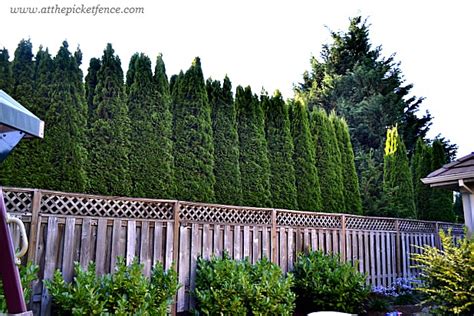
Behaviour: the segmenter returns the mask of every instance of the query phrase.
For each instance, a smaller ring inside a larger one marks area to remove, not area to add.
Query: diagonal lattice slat
[[[242,208],[225,207],[209,205],[204,205],[189,203],[182,203],[180,211],[180,219],[185,221],[204,222],[235,224],[271,225],[271,211],[269,210],[248,209]]]
[[[332,228],[341,228],[341,221],[340,216],[333,216],[325,214],[321,214],[313,213],[315,214],[303,213],[296,213],[281,211],[277,212],[277,225],[283,226],[302,227],[309,227]]]
[[[386,219],[361,217],[352,217],[348,216],[350,217],[346,217],[346,229],[361,230],[391,231],[395,231],[396,229],[395,225],[395,221],[390,219]]]
[[[446,233],[447,232],[451,229],[451,231],[453,235],[463,235],[464,233],[464,226],[459,224],[440,223],[439,224],[439,229],[443,229]]]
[[[4,200],[7,211],[13,213],[31,213],[32,195],[30,192],[4,191],[4,192]]]
[[[156,219],[169,220],[173,219],[173,202],[147,201],[141,201],[129,199],[113,199],[71,196],[54,195],[50,194],[43,194],[41,204],[41,212],[45,214],[72,215],[87,216],[112,217],[146,219]]]
[[[433,222],[426,222],[407,220],[400,220],[399,223],[399,229],[400,231],[409,232],[421,232],[432,233],[436,231],[436,224]]]

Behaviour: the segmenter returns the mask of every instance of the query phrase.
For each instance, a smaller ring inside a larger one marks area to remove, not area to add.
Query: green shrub
[[[428,246],[422,248],[422,254],[412,254],[413,258],[418,265],[415,267],[423,269],[420,275],[422,283],[417,289],[426,295],[426,300],[422,303],[430,303],[434,305],[433,312],[442,315],[450,314],[455,315],[474,315],[474,246],[473,237],[467,237],[459,241],[457,246],[454,242],[450,233],[446,234],[442,231],[439,232],[443,250]]]
[[[291,290],[293,280],[291,275],[285,278],[278,266],[265,259],[258,261],[255,265],[251,265],[248,260],[238,261],[230,259],[225,253],[223,258],[214,257],[209,260],[199,259],[197,268],[195,296],[197,303],[197,314],[212,315],[291,315],[294,308],[295,295]]]
[[[297,296],[297,305],[308,311],[336,311],[350,313],[356,313],[361,311],[364,302],[367,298],[370,292],[370,288],[366,283],[366,276],[360,273],[349,263],[343,263],[338,255],[326,255],[320,251],[299,255],[293,271],[295,281],[294,290]]]
[[[31,283],[37,279],[37,274],[39,269],[37,265],[28,262],[26,266],[20,266],[19,269],[21,285],[22,285],[25,302],[28,304],[31,298],[32,292]],[[0,277],[0,312],[6,312],[7,310],[6,301],[2,281]]]
[[[60,271],[56,271],[51,281],[46,280],[45,283],[60,314],[73,315],[101,315],[105,314],[128,315],[166,315],[167,308],[179,287],[176,273],[172,268],[166,273],[159,263],[154,268],[150,279],[146,278],[142,273],[143,266],[135,259],[131,265],[127,266],[123,258],[118,258],[117,265],[115,273],[102,276],[96,276],[94,263],[89,264],[87,270],[83,270],[79,264],[75,263],[75,277],[73,283],[65,283]]]

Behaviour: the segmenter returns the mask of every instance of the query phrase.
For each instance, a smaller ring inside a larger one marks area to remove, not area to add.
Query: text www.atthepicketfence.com
[[[88,6],[83,4],[79,5],[67,6],[61,6],[57,4],[56,5],[37,7],[26,6],[20,7],[10,7],[10,14],[26,15],[30,14],[59,15],[69,16],[74,15],[91,15],[93,16],[110,14],[111,15],[140,14],[144,14],[144,7],[112,7],[102,6],[99,4],[92,6]]]

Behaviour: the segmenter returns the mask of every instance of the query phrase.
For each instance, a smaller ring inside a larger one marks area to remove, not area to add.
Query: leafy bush
[[[247,260],[239,261],[233,260],[225,253],[223,258],[214,257],[209,260],[199,258],[197,268],[195,296],[197,301],[197,313],[207,315],[291,315],[294,308],[295,294],[290,290],[294,280],[290,274],[286,279],[278,266],[270,262],[265,258],[252,265]]]
[[[31,284],[33,281],[37,279],[37,274],[39,269],[37,265],[28,262],[26,266],[21,265],[19,268],[20,277],[21,285],[22,285],[25,302],[28,304],[31,298],[32,293]],[[4,293],[3,284],[0,278],[0,312],[6,312],[7,310],[6,301]]]
[[[400,305],[415,304],[420,302],[419,293],[415,291],[416,287],[419,286],[420,282],[419,280],[412,278],[397,278],[392,284],[386,287],[384,286],[376,286],[372,287],[372,292],[376,295],[382,296],[388,299],[392,305]]]
[[[295,280],[294,290],[297,296],[297,305],[308,311],[316,311],[321,310],[354,313],[361,311],[364,302],[367,298],[370,292],[369,288],[366,284],[366,276],[357,271],[350,263],[343,263],[338,255],[325,255],[322,251],[317,251],[306,254],[300,254],[297,259],[293,272]]]
[[[418,264],[416,267],[422,269],[420,276],[422,283],[417,289],[426,294],[426,300],[422,303],[434,303],[433,312],[442,315],[450,314],[457,315],[474,315],[474,244],[473,237],[466,237],[459,241],[458,245],[455,244],[450,233],[446,234],[440,230],[440,237],[443,251],[431,246],[422,247],[423,251],[421,254],[412,254],[413,258]]]
[[[143,266],[136,260],[128,267],[123,258],[118,258],[115,274],[96,276],[94,263],[89,264],[87,270],[83,270],[79,264],[75,263],[75,277],[73,283],[65,283],[60,271],[56,271],[52,280],[45,282],[59,313],[70,315],[100,315],[104,314],[133,315],[141,314],[166,315],[167,308],[179,287],[176,273],[172,268],[166,273],[159,263],[153,268],[151,279],[146,278],[142,273]]]

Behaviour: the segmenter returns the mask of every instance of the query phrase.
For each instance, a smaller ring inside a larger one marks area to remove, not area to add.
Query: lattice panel
[[[433,233],[436,231],[436,227],[435,223],[431,222],[412,221],[408,220],[399,220],[399,230],[401,231],[418,232]]]
[[[440,228],[438,229],[442,229],[446,232],[450,229],[452,230],[452,234],[457,235],[463,235],[464,233],[464,226],[459,224],[448,224],[440,223],[438,227]]]
[[[396,231],[395,224],[395,220],[361,217],[346,217],[346,229],[361,230],[370,230],[391,231]]]
[[[71,196],[49,195],[45,194],[42,198],[41,209],[42,213],[50,214],[71,215],[87,216],[132,218],[147,219],[156,219],[169,220],[173,219],[173,203],[169,202],[154,202],[120,199],[89,198],[83,197]]]
[[[277,214],[277,225],[283,226],[302,227],[309,227],[332,228],[341,228],[341,218],[337,216],[334,216],[322,214],[294,213],[279,211]]]
[[[180,220],[190,221],[216,223],[240,224],[271,225],[271,211],[267,210],[247,209],[219,207],[210,205],[204,205],[188,203],[182,203],[180,211]]]
[[[13,213],[31,213],[32,193],[28,192],[5,191],[4,192],[4,200],[7,211]]]

